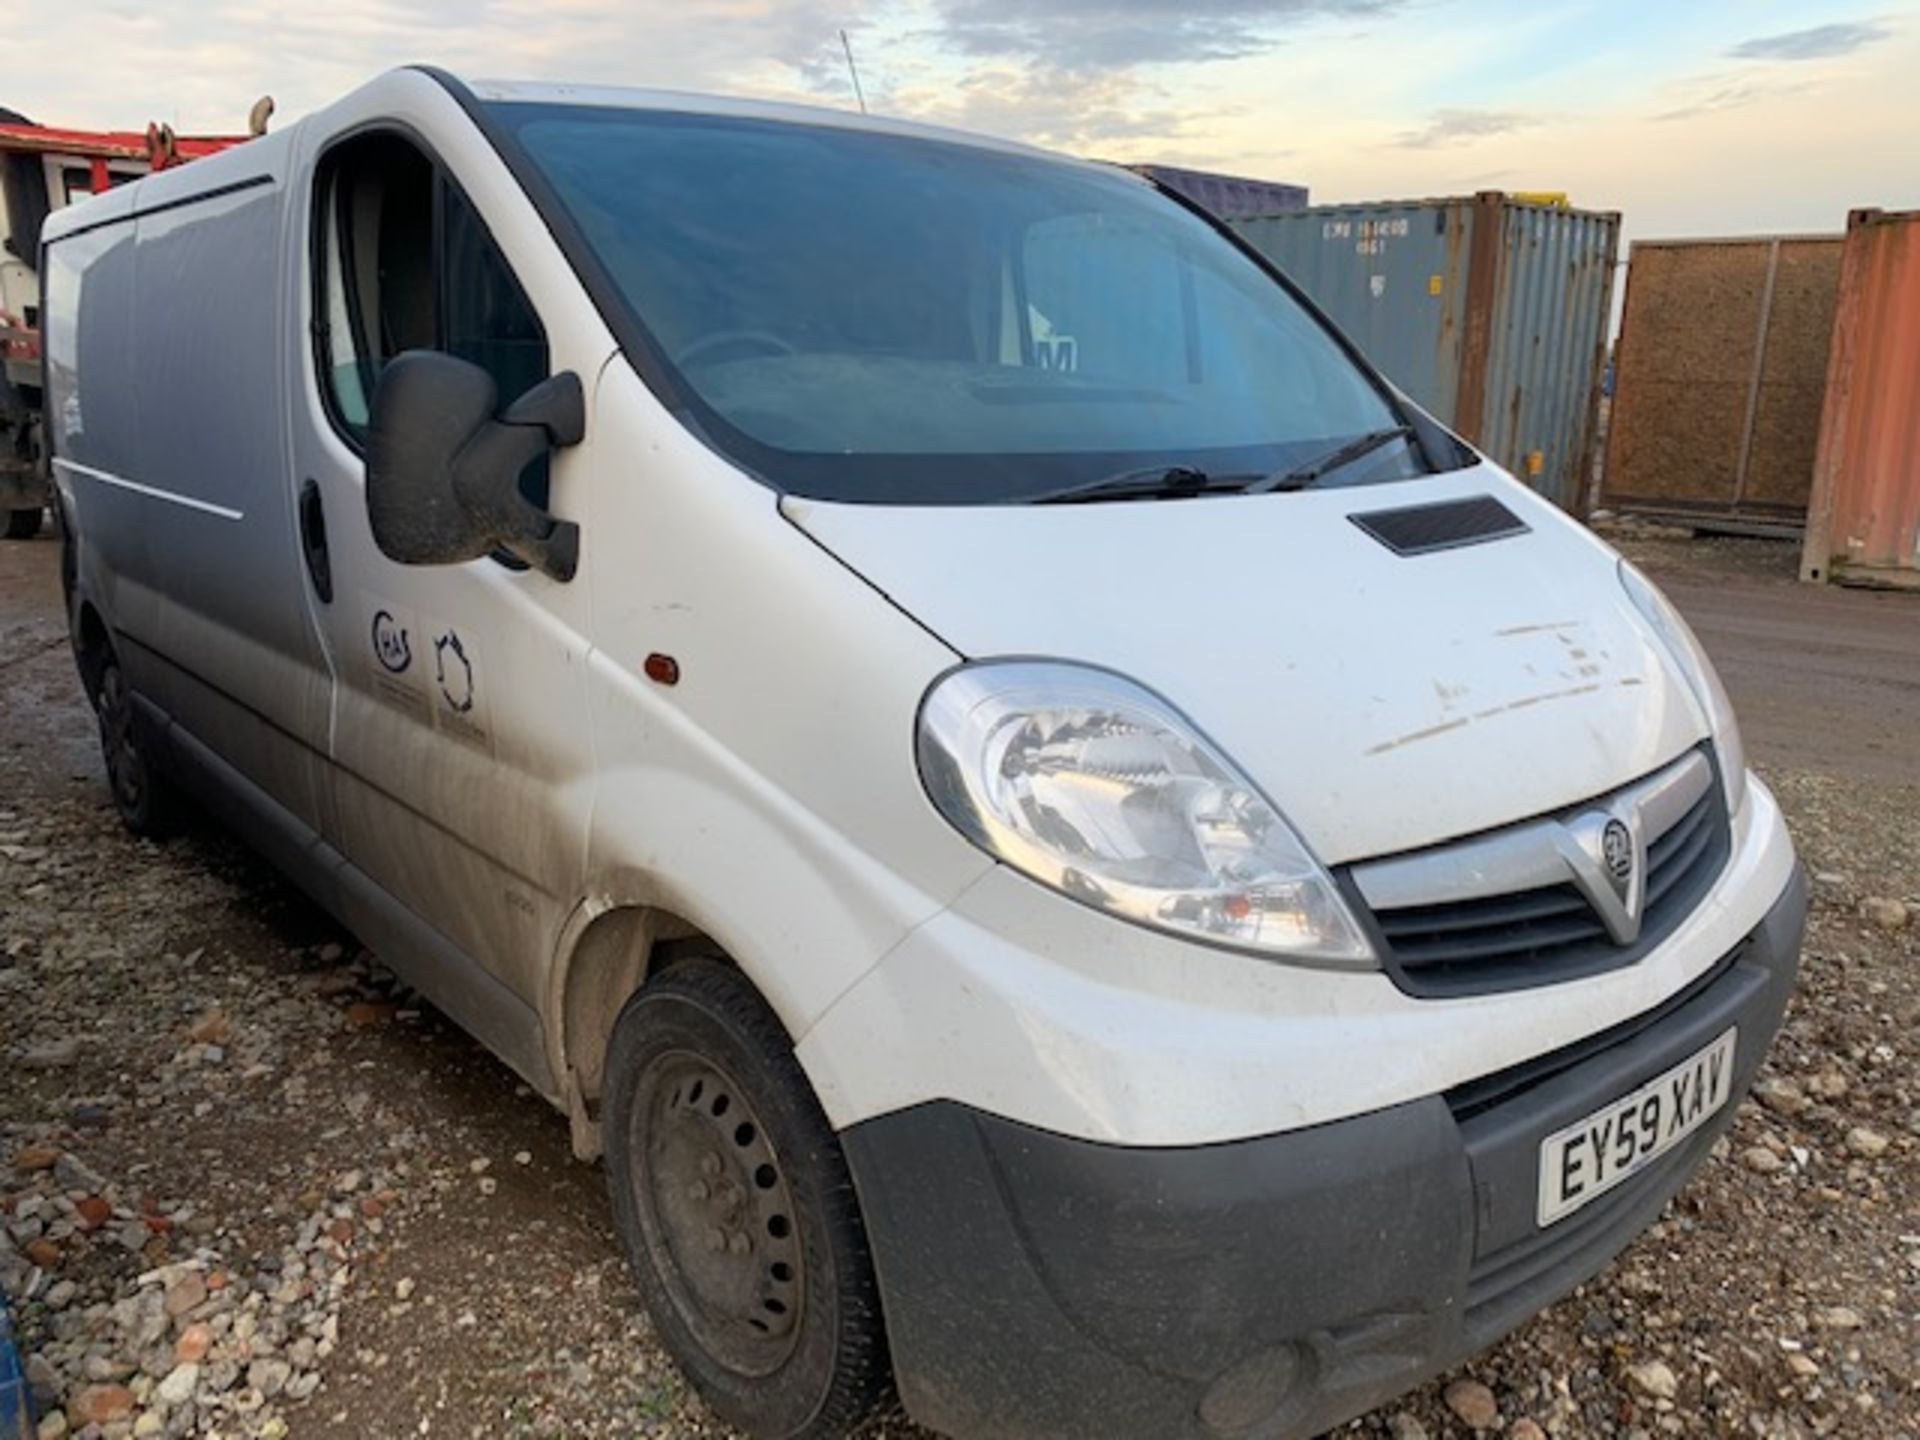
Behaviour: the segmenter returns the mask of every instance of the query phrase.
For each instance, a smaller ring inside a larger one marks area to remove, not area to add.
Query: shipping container
[[[1300,210],[1309,204],[1309,191],[1305,186],[1157,164],[1138,164],[1129,168],[1189,200],[1218,218],[1228,220]]]
[[[1920,588],[1920,211],[1896,213],[1862,209],[1851,214],[1840,269],[1839,288],[1802,563],[1803,579]]]
[[[1619,230],[1618,214],[1523,202],[1497,191],[1466,197],[1314,207],[1297,213],[1235,221],[1235,230],[1305,291],[1398,387],[1505,467],[1571,512],[1585,511]]]
[[[1614,395],[1609,419],[1601,505],[1623,513],[1723,530],[1799,535],[1805,516],[1818,438],[1843,239],[1834,235],[1636,241],[1631,249]]]

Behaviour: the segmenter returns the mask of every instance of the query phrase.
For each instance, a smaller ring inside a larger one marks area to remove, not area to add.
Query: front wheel
[[[11,540],[24,540],[33,538],[40,532],[43,519],[43,512],[40,506],[28,509],[13,509],[6,512],[5,537]]]
[[[779,1020],[740,972],[718,960],[700,958],[678,962],[649,981],[624,1008],[611,1038],[606,1070],[605,1148],[616,1228],[663,1345],[716,1414],[758,1440],[825,1440],[846,1435],[876,1410],[892,1386],[877,1286],[854,1190],[841,1147],[817,1104]]]

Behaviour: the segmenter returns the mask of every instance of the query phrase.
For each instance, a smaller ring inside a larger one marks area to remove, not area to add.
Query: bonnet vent
[[[1401,556],[1413,556],[1485,542],[1527,532],[1530,527],[1497,499],[1487,494],[1463,499],[1349,515],[1349,520],[1382,544]]]

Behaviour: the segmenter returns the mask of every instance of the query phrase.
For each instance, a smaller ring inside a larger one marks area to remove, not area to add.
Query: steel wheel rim
[[[677,1313],[709,1356],[741,1376],[762,1378],[783,1366],[796,1347],[805,1292],[804,1258],[788,1176],[756,1111],[722,1068],[690,1052],[673,1050],[654,1059],[643,1072],[630,1118],[630,1169],[641,1229],[658,1275]]]

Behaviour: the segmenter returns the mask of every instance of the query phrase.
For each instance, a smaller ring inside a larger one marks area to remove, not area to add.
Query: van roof
[[[1128,169],[969,131],[822,106],[637,87],[466,79],[429,65],[415,65],[388,70],[351,94],[373,88],[430,82],[438,84],[463,102],[548,104],[730,116],[801,126],[827,127],[896,135],[1044,159],[1057,164],[1087,167],[1149,185]],[[236,184],[276,184],[282,179],[291,137],[315,118],[309,115],[267,135],[228,145],[188,165],[171,166],[51,213],[42,237],[51,242],[68,234]]]
[[[778,123],[893,134],[1041,158],[1066,164],[1096,165],[1104,171],[1116,168],[1019,142],[945,126],[867,114],[821,105],[760,100],[641,87],[460,79],[435,71],[440,78],[465,86],[480,101],[492,103],[528,103],[662,111],[758,119]]]

